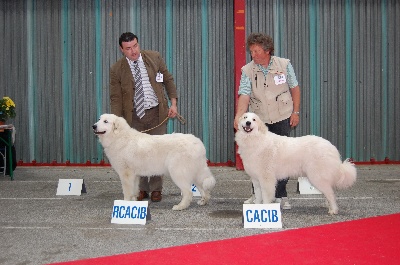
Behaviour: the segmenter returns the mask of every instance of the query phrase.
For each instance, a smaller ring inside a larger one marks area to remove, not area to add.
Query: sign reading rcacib
[[[146,224],[148,209],[148,201],[134,201],[114,200],[114,204],[111,217],[111,223],[122,224],[139,224],[144,225]]]

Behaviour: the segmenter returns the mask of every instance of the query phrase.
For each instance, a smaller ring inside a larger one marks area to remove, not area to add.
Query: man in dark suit
[[[177,91],[173,77],[167,68],[164,61],[159,52],[147,50],[140,50],[137,36],[129,31],[121,35],[119,39],[120,50],[125,55],[110,67],[110,98],[111,112],[118,116],[124,117],[130,126],[139,131],[151,130],[145,133],[153,135],[161,135],[167,132],[166,122],[162,123],[166,117],[173,118],[177,115]],[[162,197],[162,176],[142,176],[140,180],[138,201],[148,197],[151,192],[151,200],[155,202],[161,201]],[[165,95],[165,90],[171,103],[169,107],[168,101]]]

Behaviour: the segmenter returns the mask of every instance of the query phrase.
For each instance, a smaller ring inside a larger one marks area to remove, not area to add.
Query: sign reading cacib
[[[244,228],[282,228],[281,212],[279,203],[272,203],[270,204],[243,204],[243,218]]]

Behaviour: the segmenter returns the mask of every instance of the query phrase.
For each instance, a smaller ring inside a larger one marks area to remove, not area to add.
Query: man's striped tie
[[[145,115],[144,98],[144,93],[141,75],[140,69],[138,63],[138,61],[134,61],[134,70],[135,90],[135,96],[134,101],[135,99],[136,112],[138,117],[141,118]]]

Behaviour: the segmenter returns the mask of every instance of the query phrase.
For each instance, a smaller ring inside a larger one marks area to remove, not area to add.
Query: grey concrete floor
[[[145,225],[131,225],[111,224],[111,214],[114,200],[123,199],[120,181],[114,170],[108,167],[17,167],[13,181],[7,176],[0,176],[0,264],[43,264],[119,254],[231,238],[240,237],[345,221],[400,212],[400,165],[373,165],[369,166],[357,166],[358,179],[352,189],[337,191],[339,215],[330,216],[324,205],[325,201],[322,195],[303,195],[297,193],[297,178],[290,179],[287,187],[292,209],[282,211],[283,229],[244,229],[241,218],[243,201],[249,197],[251,189],[251,182],[245,172],[228,167],[212,167],[211,169],[217,181],[210,204],[205,206],[198,206],[195,199],[187,210],[177,212],[170,209],[180,200],[180,191],[169,178],[165,178],[163,196],[163,200],[158,203],[148,202],[152,219]],[[66,178],[84,179],[87,193],[77,196],[56,196],[58,180]]]

